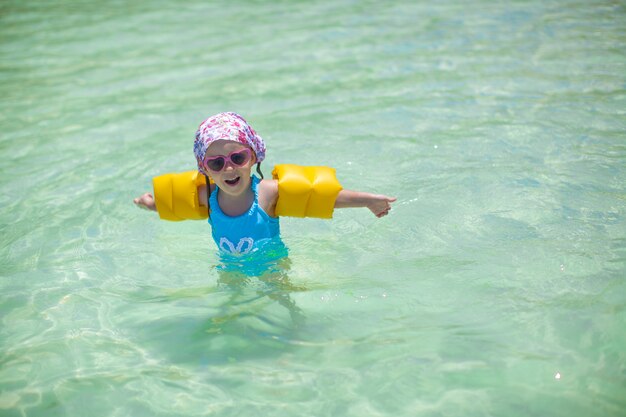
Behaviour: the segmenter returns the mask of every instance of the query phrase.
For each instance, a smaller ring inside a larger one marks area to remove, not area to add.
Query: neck
[[[254,201],[254,194],[252,187],[248,187],[241,194],[233,195],[223,192],[223,189],[218,195],[218,203],[223,213],[229,216],[238,216],[248,212]]]

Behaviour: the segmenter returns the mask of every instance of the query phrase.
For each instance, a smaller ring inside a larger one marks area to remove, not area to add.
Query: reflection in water
[[[220,254],[220,264],[212,267],[211,275],[215,277],[213,269],[218,273],[215,286],[180,290],[157,296],[153,293],[143,301],[156,307],[148,317],[132,317],[133,337],[142,348],[155,352],[157,357],[166,357],[168,363],[191,363],[204,367],[237,361],[256,360],[263,357],[275,358],[294,348],[305,325],[305,316],[292,297],[292,293],[307,290],[291,283],[289,279],[290,263],[287,249],[281,241],[267,243],[262,249],[243,256]],[[143,288],[140,296],[145,297]]]
[[[280,238],[257,242],[256,248],[248,254],[241,256],[225,253],[220,253],[220,263],[216,268],[219,275],[218,282],[218,288],[229,292],[228,301],[219,306],[222,313],[235,308],[252,304],[268,299],[276,302],[287,310],[296,329],[304,322],[304,314],[291,297],[290,293],[298,291],[304,291],[305,288],[296,286],[291,283],[288,275],[291,264],[288,254],[288,250]],[[212,320],[222,322],[242,316],[242,311],[238,314],[220,314]],[[258,314],[256,318],[269,323],[269,319]],[[249,315],[252,311],[247,311],[244,315]]]

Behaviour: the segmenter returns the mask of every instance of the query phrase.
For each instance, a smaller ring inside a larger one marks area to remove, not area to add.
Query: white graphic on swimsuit
[[[236,248],[233,243],[225,237],[220,237],[219,248],[224,251],[233,254],[247,254],[252,250],[254,242],[253,238],[247,237],[241,238],[238,243]]]

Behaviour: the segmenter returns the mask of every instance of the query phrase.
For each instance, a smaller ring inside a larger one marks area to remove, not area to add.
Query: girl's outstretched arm
[[[383,195],[347,190],[341,190],[335,202],[335,208],[362,207],[366,207],[378,218],[382,217],[388,214],[391,208],[391,203],[395,202],[396,198]]]

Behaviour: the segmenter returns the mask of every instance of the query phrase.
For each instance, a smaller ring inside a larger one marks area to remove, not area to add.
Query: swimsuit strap
[[[251,187],[253,191],[254,195],[254,203],[258,203],[258,185],[260,181],[255,175],[251,176]]]
[[[207,211],[209,218],[210,216],[211,211],[210,206],[210,199],[211,193],[209,176],[205,175],[204,176],[206,180],[206,191],[207,207]]]

